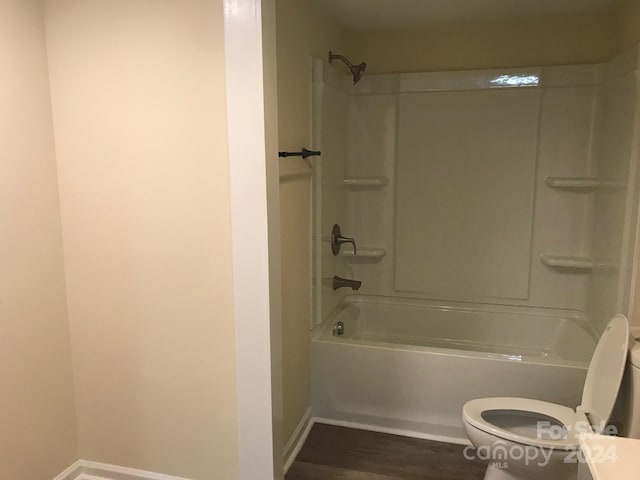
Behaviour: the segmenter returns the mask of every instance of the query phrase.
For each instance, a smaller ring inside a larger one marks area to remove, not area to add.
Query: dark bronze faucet
[[[361,286],[363,282],[356,280],[345,279],[338,276],[333,276],[333,289],[336,290],[340,288],[350,288],[356,292]]]

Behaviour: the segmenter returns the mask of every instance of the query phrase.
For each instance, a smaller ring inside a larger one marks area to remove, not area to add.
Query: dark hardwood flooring
[[[482,480],[487,465],[482,462],[466,460],[463,455],[463,446],[442,443],[399,436],[320,424],[315,424],[301,450],[286,476],[285,480]]]

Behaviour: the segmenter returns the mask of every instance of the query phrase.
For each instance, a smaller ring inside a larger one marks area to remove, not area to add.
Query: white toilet
[[[464,405],[462,414],[464,427],[470,440],[476,448],[476,457],[489,461],[484,480],[509,480],[532,479],[559,480],[576,479],[579,456],[578,434],[584,432],[613,433],[602,430],[609,420],[617,398],[629,351],[630,341],[628,321],[624,315],[616,315],[610,321],[596,347],[587,374],[581,404],[575,411],[565,406],[530,399],[505,397],[476,399],[468,402]],[[625,434],[640,438],[640,345],[634,348],[630,357],[634,365],[630,368],[631,398]]]

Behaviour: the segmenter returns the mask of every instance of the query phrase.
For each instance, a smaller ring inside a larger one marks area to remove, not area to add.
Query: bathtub
[[[382,301],[360,300],[355,297],[344,304],[321,326],[315,329],[312,338],[312,377],[311,398],[313,417],[319,422],[367,429],[454,443],[468,444],[461,420],[461,410],[464,403],[475,398],[497,396],[519,396],[557,403],[575,408],[580,402],[587,367],[595,345],[594,339],[579,323],[579,319],[563,318],[542,313],[517,313],[517,309],[470,309],[445,307],[418,303],[390,303]],[[344,326],[343,336],[335,336],[332,329],[340,321]]]

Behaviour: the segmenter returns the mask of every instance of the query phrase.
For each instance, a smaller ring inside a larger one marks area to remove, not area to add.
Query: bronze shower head
[[[357,65],[352,64],[347,58],[341,55],[332,53],[332,51],[329,51],[329,63],[331,64],[335,58],[336,59],[340,60],[348,66],[350,70],[353,77],[353,85],[357,84],[362,77],[365,71],[367,66],[366,62],[363,62]]]

